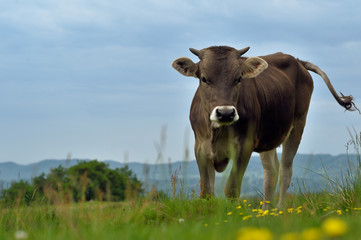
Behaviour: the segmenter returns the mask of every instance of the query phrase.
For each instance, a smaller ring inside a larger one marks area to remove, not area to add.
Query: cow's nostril
[[[235,115],[235,111],[234,107],[231,111],[230,116],[233,118]]]
[[[222,115],[221,111],[217,108],[216,110],[216,114],[217,118],[220,118]]]

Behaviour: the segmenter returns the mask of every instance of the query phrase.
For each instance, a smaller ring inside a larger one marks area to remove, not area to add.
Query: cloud
[[[22,136],[38,146],[44,144],[42,138],[51,139],[47,132],[60,137],[59,143],[62,147],[55,152],[71,148],[88,155],[86,145],[77,142],[89,142],[88,137],[102,139],[96,142],[102,144],[122,145],[121,149],[134,149],[137,153],[137,160],[141,161],[152,156],[153,140],[158,138],[160,126],[166,123],[169,127],[170,142],[183,137],[184,125],[189,127],[188,118],[189,106],[198,83],[196,79],[182,77],[171,68],[170,64],[175,58],[185,56],[199,60],[188,51],[188,47],[203,48],[212,45],[228,45],[238,48],[251,46],[248,56],[261,55],[282,51],[319,65],[329,76],[336,89],[359,98],[360,43],[361,33],[357,30],[361,23],[360,4],[351,0],[341,1],[304,1],[290,0],[232,1],[208,0],[193,1],[143,0],[126,1],[106,0],[43,0],[23,1],[3,0],[0,12],[0,30],[2,37],[0,44],[0,94],[4,99],[0,104],[0,109],[4,116],[1,128],[6,129],[8,134],[14,133],[13,143]],[[315,88],[310,115],[318,114],[315,121],[321,121],[325,129],[329,126],[322,116],[333,118],[328,107],[318,103],[332,98],[321,79],[315,75]],[[13,146],[3,140],[2,157],[10,159]],[[73,135],[78,136],[70,145],[66,138]],[[175,152],[179,144],[170,144],[169,148]],[[31,140],[39,130],[43,137]],[[144,152],[137,150],[139,145],[146,146]],[[96,145],[93,141],[91,151],[96,153]],[[107,141],[107,135],[118,144]],[[115,156],[121,150],[113,150]],[[180,159],[173,155],[174,160]],[[37,158],[42,153],[36,153]]]

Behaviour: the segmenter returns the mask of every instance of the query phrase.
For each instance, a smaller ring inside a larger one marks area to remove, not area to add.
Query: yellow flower
[[[232,212],[228,212],[227,215],[229,216],[233,214]]]
[[[245,221],[249,219],[252,218],[252,215],[247,215],[249,216],[246,216],[242,218],[244,222]]]
[[[269,214],[269,210],[264,210],[266,211],[263,211],[262,215],[265,216]]]
[[[287,209],[288,213],[292,213],[293,212],[293,208],[289,208]]]
[[[256,228],[251,227],[247,228],[244,228],[240,230],[239,230],[237,238],[237,240],[271,240],[273,239],[273,235],[268,229],[262,228]]]
[[[237,206],[236,209],[241,209],[242,207],[241,206]]]
[[[302,239],[309,240],[321,240],[322,238],[322,233],[320,229],[316,228],[310,228],[306,229],[301,233]]]
[[[208,224],[206,223],[205,222],[204,227],[208,227]]]
[[[336,210],[336,212],[338,215],[342,215],[342,210]]]
[[[345,222],[342,220],[338,218],[328,218],[323,222],[322,227],[323,232],[329,237],[337,237],[342,236],[346,234],[348,230],[348,228]]]
[[[287,233],[283,235],[282,235],[280,239],[283,240],[299,240],[299,237],[297,233]]]

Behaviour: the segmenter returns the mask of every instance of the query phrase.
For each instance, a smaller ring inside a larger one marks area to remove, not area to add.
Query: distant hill
[[[347,171],[347,169],[354,169],[358,166],[359,156],[342,154],[337,156],[322,154],[309,155],[305,154],[299,154],[295,157],[293,169],[293,177],[290,189],[292,191],[297,191],[305,186],[310,191],[319,191],[327,187],[327,183],[325,171],[332,177],[343,176]],[[175,176],[178,181],[177,189],[182,190],[188,193],[195,189],[199,189],[199,175],[196,161],[190,161],[188,162],[181,162],[153,164],[135,163],[136,162],[127,163],[130,168],[144,184],[147,189],[155,185],[159,189],[166,191],[171,190],[171,175]],[[51,169],[59,166],[68,167],[75,165],[81,160],[72,158],[71,160],[44,160],[39,162],[26,165],[22,165],[11,162],[0,163],[0,189],[9,186],[10,182],[21,179],[28,180],[43,173],[47,174]],[[242,185],[242,193],[247,194],[254,194],[258,192],[262,192],[263,186],[263,172],[261,163],[258,156],[253,156],[250,161]],[[223,195],[223,187],[227,178],[230,167],[230,165],[224,173],[217,173],[216,182],[216,191],[218,195]],[[104,162],[108,164],[111,169],[123,167],[127,164],[114,161],[109,160]]]

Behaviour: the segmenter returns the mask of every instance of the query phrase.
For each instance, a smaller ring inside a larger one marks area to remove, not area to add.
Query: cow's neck
[[[229,145],[227,144],[233,143],[235,138],[233,126],[221,126],[217,128],[212,128],[211,141],[212,148],[213,152],[216,152],[219,144],[223,145],[225,144]]]

